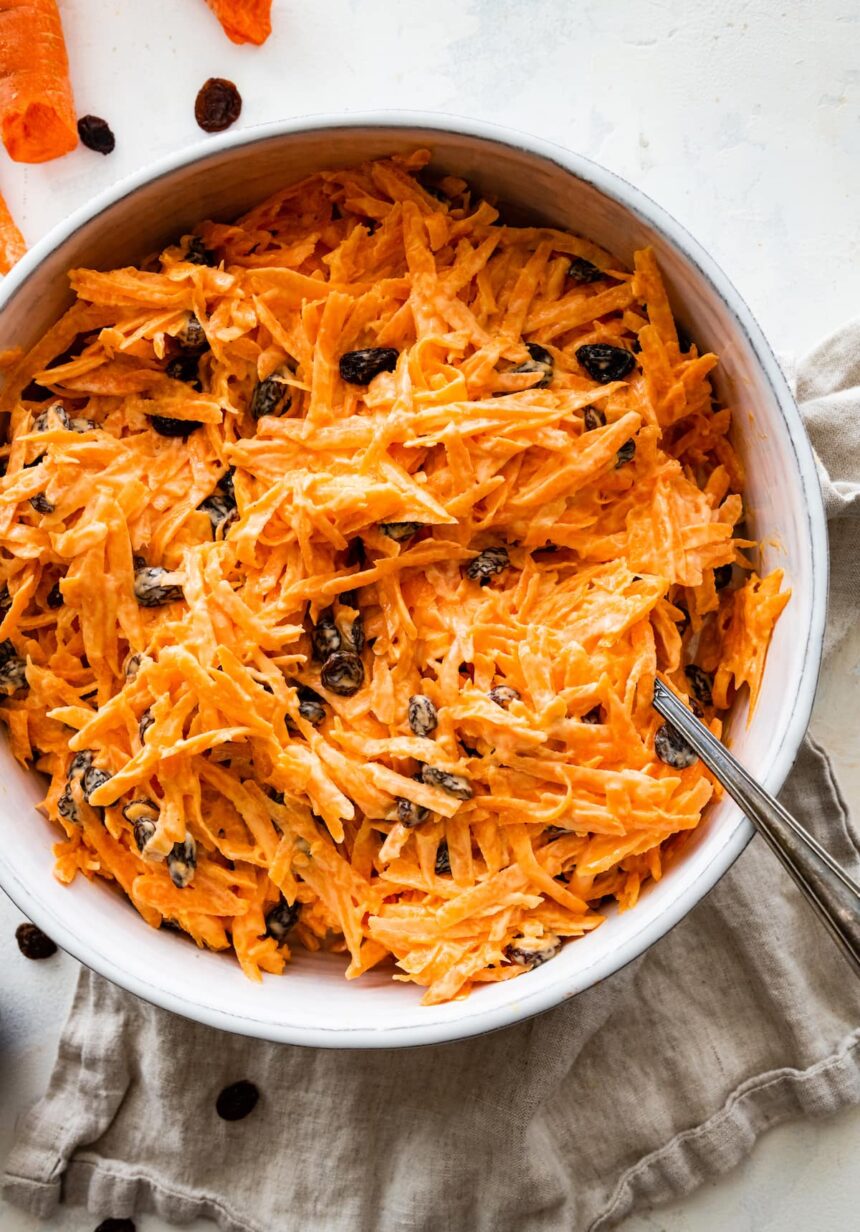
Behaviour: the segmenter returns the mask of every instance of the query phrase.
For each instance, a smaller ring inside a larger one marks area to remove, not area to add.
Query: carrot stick
[[[236,44],[251,43],[258,45],[264,43],[271,33],[271,0],[207,0],[207,4],[217,17],[229,39]]]
[[[75,112],[68,70],[68,61],[59,13],[55,0],[0,0],[0,134],[10,156],[18,162],[39,163],[66,154],[78,143]]]
[[[22,235],[14,221],[4,199],[0,195],[0,273],[7,274],[11,268],[26,252],[26,245]]]

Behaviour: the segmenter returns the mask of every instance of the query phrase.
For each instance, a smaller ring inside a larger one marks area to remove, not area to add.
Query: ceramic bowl
[[[43,239],[4,281],[0,295],[0,347],[32,344],[70,303],[66,273],[78,265],[106,268],[133,262],[208,216],[228,220],[280,187],[313,172],[420,146],[432,148],[434,166],[469,179],[479,191],[497,197],[518,221],[523,217],[582,233],[629,263],[635,249],[647,244],[655,247],[679,319],[699,345],[720,355],[718,395],[737,410],[734,433],[748,472],[746,510],[751,536],[763,540],[762,568],[783,567],[793,595],[778,624],[768,657],[760,699],[750,726],[743,705],[730,717],[730,742],[736,754],[772,793],[782,785],[807,727],[819,669],[826,605],[827,553],[824,516],[812,452],[781,370],[747,305],[707,253],[671,216],[631,185],[591,161],[534,137],[455,117],[379,112],[366,116],[306,118],[228,134],[172,155],[98,196]],[[282,1042],[331,1047],[396,1047],[446,1041],[497,1029],[552,1007],[612,975],[652,945],[707,894],[751,838],[751,825],[728,798],[708,810],[684,857],[625,914],[612,914],[597,931],[564,947],[557,959],[514,980],[480,988],[461,1002],[422,1008],[421,990],[376,972],[347,983],[342,958],[299,953],[282,978],[267,977],[261,985],[248,982],[230,956],[202,951],[174,933],[149,929],[122,896],[80,877],[68,888],[52,877],[53,827],[33,809],[43,788],[37,777],[19,768],[4,745],[0,786],[0,883],[22,911],[76,958],[124,988],[164,1008],[218,1028]]]

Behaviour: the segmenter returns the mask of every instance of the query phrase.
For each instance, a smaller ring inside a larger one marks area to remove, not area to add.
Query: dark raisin
[[[268,912],[265,918],[267,934],[275,939],[278,944],[284,943],[288,934],[295,926],[299,918],[301,906],[297,901],[291,904],[282,896],[279,903]]]
[[[235,500],[234,481],[235,468],[230,468],[217,480],[217,487],[228,496]]]
[[[55,506],[49,501],[44,493],[38,493],[29,499],[29,503],[36,512],[43,515],[46,515],[54,512]]]
[[[219,1094],[216,1101],[216,1111],[219,1117],[227,1121],[237,1121],[249,1115],[257,1105],[259,1098],[259,1089],[252,1083],[243,1079],[224,1088]]]
[[[685,674],[696,699],[704,705],[709,707],[713,705],[712,687],[713,683],[713,674],[706,671],[693,663],[685,667]]]
[[[501,546],[484,548],[466,567],[466,577],[471,580],[478,581],[482,586],[487,585],[492,577],[501,573],[509,567],[510,563],[507,547]]]
[[[561,940],[555,936],[540,938],[519,938],[508,946],[505,952],[510,961],[527,967],[531,969],[543,964],[557,955],[561,948]]]
[[[411,828],[422,823],[429,817],[430,813],[428,809],[413,802],[404,797],[396,797],[396,803],[398,819],[406,828]]]
[[[110,780],[112,776],[106,771],[93,767],[88,767],[84,773],[82,779],[82,791],[83,797],[86,803],[90,804],[90,798],[96,790]]]
[[[230,127],[239,117],[242,107],[241,95],[234,83],[226,79],[213,77],[208,79],[200,89],[196,97],[194,110],[197,123],[206,132],[221,132]]]
[[[582,715],[580,721],[589,724],[600,724],[604,722],[602,706],[598,704]]]
[[[206,247],[201,237],[197,236],[190,236],[186,244],[183,259],[189,263],[210,267],[216,266],[218,262],[216,254]]]
[[[0,612],[4,612],[8,611],[12,603],[12,598],[8,587],[8,583],[4,582],[0,588]]]
[[[446,875],[450,875],[451,869],[448,844],[446,840],[442,840],[437,849],[435,861],[435,874],[441,876]]]
[[[636,443],[634,439],[630,438],[617,450],[615,468],[617,469],[631,461],[635,455],[636,449]]]
[[[357,350],[343,354],[339,361],[339,370],[341,378],[348,383],[365,386],[380,373],[392,371],[396,368],[399,353],[395,348],[377,347]]]
[[[222,538],[227,532],[229,526],[238,519],[238,513],[235,502],[227,494],[215,492],[198,505],[198,510],[206,513],[209,519],[213,535],[217,535],[218,529],[222,528]]]
[[[167,866],[172,881],[177,888],[186,888],[192,880],[197,865],[196,844],[190,833],[182,842],[176,842],[167,856]]]
[[[49,608],[54,609],[61,608],[64,604],[64,600],[59,579],[53,583],[53,584],[46,597],[46,603]]]
[[[347,629],[343,623],[340,628],[342,636],[342,643],[343,649],[350,649],[356,654],[360,655],[365,647],[366,641],[363,617],[358,613]]]
[[[421,523],[405,521],[403,522],[391,522],[378,524],[379,531],[384,535],[399,543],[404,542],[412,538],[421,528]]]
[[[321,674],[321,684],[330,691],[341,696],[350,696],[358,692],[364,683],[365,676],[363,663],[357,654],[346,652],[335,652],[328,657],[323,666]]]
[[[103,118],[92,115],[85,115],[78,120],[77,127],[79,137],[84,146],[105,156],[113,151],[116,143],[114,134],[109,125]]]
[[[721,590],[728,586],[732,580],[733,568],[732,564],[725,564],[714,568],[714,584],[717,591]]]
[[[307,686],[299,685],[296,690],[299,701],[299,714],[308,721],[315,725],[322,723],[327,715],[323,701],[315,691]]]
[[[445,771],[433,766],[424,764],[421,769],[421,778],[425,784],[439,788],[461,800],[467,800],[473,797],[473,790],[469,781],[466,777]]]
[[[26,675],[26,661],[18,654],[13,642],[8,638],[0,643],[0,693],[8,696],[28,687]]]
[[[502,684],[494,687],[489,691],[488,695],[489,699],[501,707],[505,709],[514,701],[520,699],[520,692],[511,686]]]
[[[595,265],[583,257],[572,257],[568,271],[568,276],[578,283],[583,284],[592,283],[604,279],[607,275]]]
[[[630,349],[633,354],[637,354],[641,353],[641,344],[637,338],[632,340],[630,344]]]
[[[255,387],[251,399],[250,410],[255,421],[266,415],[278,416],[285,413],[291,406],[292,394],[292,387],[288,384],[284,373],[276,371],[264,380],[258,382]]]
[[[181,330],[174,337],[176,344],[187,354],[200,355],[209,349],[209,344],[204,328],[194,313],[189,313]]]
[[[605,413],[600,409],[596,407],[587,407],[584,412],[583,421],[585,431],[592,431],[605,426],[606,422]]]
[[[539,374],[540,379],[529,388],[543,388],[551,384],[554,374],[554,367],[552,355],[546,348],[534,343],[525,343],[530,359],[511,370],[516,373]]]
[[[137,848],[143,854],[148,843],[154,837],[159,817],[159,810],[155,802],[148,798],[139,798],[127,803],[122,809],[123,817],[132,824],[134,837]]]
[[[72,421],[68,413],[62,405],[57,403],[39,414],[34,421],[33,426],[34,431],[41,433],[55,428],[58,423],[60,427],[70,430]]]
[[[27,958],[33,960],[41,960],[53,956],[57,951],[57,946],[42,930],[32,923],[23,923],[18,926],[15,935],[20,952]]]
[[[693,765],[697,760],[697,755],[680,733],[670,723],[664,723],[656,732],[654,745],[656,755],[666,764],[676,769],[684,769]]]
[[[577,348],[575,353],[577,360],[593,379],[602,384],[622,379],[635,367],[635,359],[628,350],[607,344],[587,344]]]
[[[165,582],[164,579],[170,576],[169,572],[160,566],[144,566],[135,568],[134,593],[139,605],[146,607],[157,607],[180,601],[184,598],[182,587],[174,583]]]
[[[429,737],[435,730],[438,724],[438,713],[435,705],[428,697],[421,695],[414,695],[409,698],[407,713],[409,725],[415,735],[421,737]]]
[[[315,657],[321,661],[325,661],[328,657],[341,649],[342,641],[341,634],[335,623],[330,609],[327,609],[319,618],[312,630],[311,637]]]
[[[145,743],[145,738],[147,731],[154,725],[155,720],[150,709],[146,709],[139,720],[138,728],[139,736],[142,743]]]
[[[199,378],[199,357],[194,355],[180,355],[171,360],[165,367],[165,374],[170,378],[188,384],[197,392],[202,391],[202,384]]]
[[[186,439],[194,432],[202,426],[202,422],[189,419],[177,419],[153,414],[150,418],[150,422],[155,432],[164,437]]]

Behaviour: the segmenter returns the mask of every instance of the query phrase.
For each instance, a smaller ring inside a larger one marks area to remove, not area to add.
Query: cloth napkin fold
[[[860,984],[762,841],[757,838],[712,893],[677,927],[625,971],[549,1013],[488,1037],[412,1051],[334,1052],[258,1043],[187,1022],[136,999],[83,970],[48,1092],[24,1120],[4,1178],[7,1199],[45,1218],[61,1203],[84,1203],[97,1218],[153,1210],[176,1224],[204,1215],[231,1232],[605,1232],[634,1208],[676,1198],[739,1163],[762,1131],[790,1117],[825,1115],[860,1099]],[[849,631],[860,596],[860,567],[854,547],[860,510],[860,320],[818,347],[801,367],[796,388],[819,461],[830,525],[833,579],[827,652],[831,654]],[[782,797],[855,876],[860,870],[860,847],[825,753],[807,738]],[[218,1118],[214,1103],[223,1086],[245,1079],[259,1087],[260,1101],[247,1118],[230,1122]]]

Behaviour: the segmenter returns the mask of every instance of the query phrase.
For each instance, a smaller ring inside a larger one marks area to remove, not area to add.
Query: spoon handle
[[[662,682],[655,680],[653,703],[657,711],[677,729],[761,833],[840,946],[858,974],[860,970],[860,887],[801,824],[754,780],[728,750]]]

